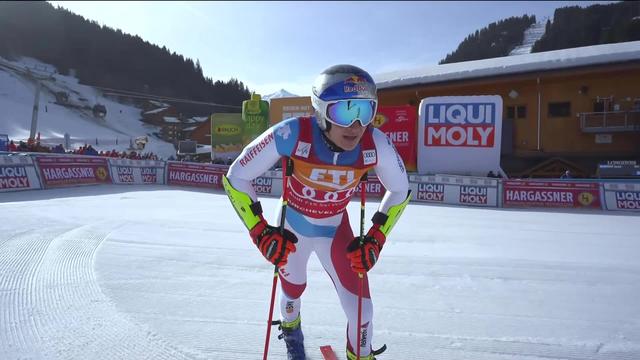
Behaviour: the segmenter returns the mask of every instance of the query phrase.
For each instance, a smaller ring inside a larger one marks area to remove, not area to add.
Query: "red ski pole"
[[[358,273],[359,278],[358,295],[358,309],[357,332],[357,341],[356,360],[360,360],[361,340],[362,307],[363,287],[364,280],[363,277],[363,273]],[[361,179],[361,190],[360,233],[360,245],[362,245],[364,240],[365,206],[366,195],[366,191],[367,173],[365,172]]]
[[[290,158],[282,158],[283,184],[283,197],[280,221],[280,230],[282,235],[284,236],[284,231],[285,219],[287,204],[287,181],[289,176],[291,175],[293,166]],[[272,324],[272,319],[274,307],[277,282],[279,270],[277,264],[274,268],[274,272],[271,295],[268,324],[263,355],[263,360],[267,360],[269,344],[270,335]]]

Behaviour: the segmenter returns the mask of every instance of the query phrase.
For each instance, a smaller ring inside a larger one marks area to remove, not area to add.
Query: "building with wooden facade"
[[[500,95],[503,100],[503,122],[501,166],[510,177],[558,177],[567,169],[580,177],[594,177],[597,171],[597,163],[609,160],[640,160],[640,41],[600,45],[434,66],[411,71],[400,71],[376,76],[380,105],[385,106],[412,104],[417,109],[421,100],[428,97],[474,95]]]

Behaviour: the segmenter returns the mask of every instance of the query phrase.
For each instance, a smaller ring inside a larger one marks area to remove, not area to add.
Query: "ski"
[[[320,346],[320,350],[322,354],[324,360],[338,360],[335,353],[330,345],[323,345],[325,346]]]

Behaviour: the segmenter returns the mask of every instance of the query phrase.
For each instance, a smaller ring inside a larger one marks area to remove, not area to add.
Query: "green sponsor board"
[[[229,158],[233,159],[238,156],[244,146],[243,140],[244,124],[241,113],[216,113],[211,116],[211,133],[212,157],[225,160]]]
[[[242,118],[244,123],[243,144],[246,145],[252,141],[266,130],[269,128],[269,102],[262,100],[260,94],[252,94],[251,100],[244,100],[242,106]]]

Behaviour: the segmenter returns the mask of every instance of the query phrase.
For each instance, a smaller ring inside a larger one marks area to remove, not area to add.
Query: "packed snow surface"
[[[127,186],[109,185],[0,194],[0,359],[262,359],[273,269],[259,254],[223,193],[161,186]],[[374,305],[374,346],[389,345],[380,360],[428,359],[433,360],[544,360],[555,359],[588,360],[640,360],[640,217],[632,214],[561,211],[486,209],[410,204],[389,238],[379,262],[370,274]],[[344,360],[345,320],[331,282],[314,256],[309,263],[308,285],[303,297],[302,315],[308,359],[320,359],[319,345],[330,344]],[[285,359],[284,345],[273,328],[269,359]],[[272,216],[279,205],[275,198],[262,198],[264,211]],[[350,205],[351,222],[357,230],[359,210],[356,202]],[[377,202],[367,203],[367,220],[376,211]]]

